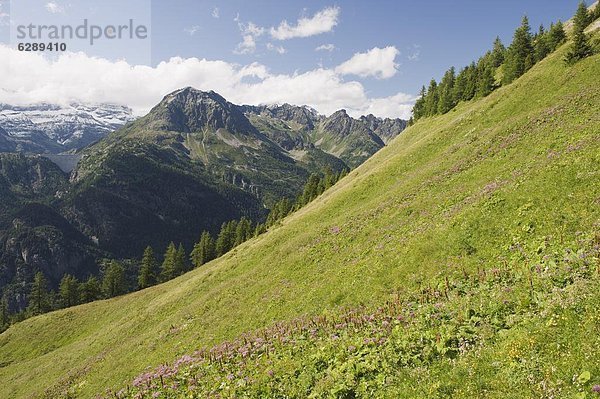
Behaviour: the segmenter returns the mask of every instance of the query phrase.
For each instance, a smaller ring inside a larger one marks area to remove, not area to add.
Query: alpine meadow
[[[121,107],[102,106],[117,115],[98,125],[87,120],[81,147],[47,138],[36,141],[45,124],[15,135],[16,111],[36,114],[65,108],[4,108],[10,118],[0,120],[0,205],[0,329],[0,398],[491,398],[600,398],[600,6],[581,3],[571,20],[532,30],[525,16],[506,47],[498,37],[486,54],[460,69],[451,68],[422,87],[410,118],[359,116],[341,110],[328,114],[300,105],[236,105],[213,91],[186,87],[163,93],[163,99],[137,120]],[[269,30],[244,25],[236,19],[244,35],[256,40],[300,34],[310,17]],[[75,162],[67,172],[53,160],[56,155]],[[100,112],[94,108],[72,105],[80,117]]]

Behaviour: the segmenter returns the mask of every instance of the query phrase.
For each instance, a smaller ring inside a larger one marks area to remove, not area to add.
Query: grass
[[[147,369],[194,352],[284,320],[328,314],[343,308],[376,308],[398,291],[413,292],[428,282],[459,269],[471,274],[506,263],[524,270],[533,266],[531,257],[518,262],[507,258],[507,248],[517,246],[526,254],[534,254],[550,240],[562,254],[582,234],[588,236],[597,231],[600,214],[600,86],[600,56],[594,56],[568,68],[562,63],[565,47],[537,65],[519,80],[479,101],[462,104],[448,114],[424,120],[411,127],[323,195],[260,238],[248,241],[222,258],[169,282],[133,294],[50,313],[16,324],[0,336],[0,397],[12,398],[68,395],[89,398],[110,388],[117,390]],[[533,390],[525,391],[531,369],[497,363],[515,344],[518,351],[530,352],[536,343],[526,344],[526,336],[541,340],[544,352],[554,338],[577,340],[565,349],[552,372],[561,374],[560,382],[578,364],[598,359],[598,345],[590,346],[588,326],[593,325],[597,296],[591,296],[583,312],[565,310],[566,319],[554,331],[527,319],[518,324],[515,331],[492,345],[485,343],[478,351],[466,352],[455,361],[397,371],[397,387],[418,385],[424,378],[438,378],[449,373],[448,382],[465,389],[464,398],[471,392],[485,392],[488,397],[500,397],[508,376],[521,391],[513,391],[512,397],[534,397]],[[541,359],[554,359],[550,351]]]

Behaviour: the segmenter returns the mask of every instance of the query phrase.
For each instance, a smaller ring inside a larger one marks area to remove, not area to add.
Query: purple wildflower
[[[599,393],[600,395],[600,385],[597,384],[592,387],[592,392],[597,393]]]

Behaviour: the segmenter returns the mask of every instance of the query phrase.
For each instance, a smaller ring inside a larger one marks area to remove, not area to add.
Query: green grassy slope
[[[147,367],[174,360],[181,355],[270,324],[304,314],[314,315],[341,305],[376,305],[400,288],[410,290],[452,266],[472,270],[495,267],[511,244],[519,243],[526,253],[533,254],[549,236],[566,246],[575,241],[576,232],[592,232],[600,219],[600,88],[600,56],[594,56],[568,68],[562,63],[565,47],[542,62],[516,82],[479,101],[458,106],[454,111],[442,116],[418,122],[322,196],[266,234],[244,244],[222,258],[167,283],[125,296],[43,315],[15,325],[0,336],[0,398],[27,397],[42,394],[45,389],[68,387],[80,397],[90,397],[106,388],[122,386]]]

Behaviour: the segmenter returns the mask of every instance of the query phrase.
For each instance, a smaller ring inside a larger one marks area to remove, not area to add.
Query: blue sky
[[[542,23],[546,26],[559,19],[568,20],[574,12],[579,0],[505,0],[501,1],[473,0],[454,1],[442,0],[416,1],[410,0],[356,1],[230,1],[222,2],[210,1],[178,0],[169,2],[153,1],[153,47],[152,58],[155,63],[173,56],[221,59],[244,64],[253,61],[264,63],[275,72],[286,73],[313,69],[319,66],[333,67],[356,54],[375,47],[395,46],[401,53],[397,58],[398,72],[393,78],[382,80],[368,78],[369,90],[379,96],[390,95],[399,90],[409,93],[417,93],[421,85],[427,83],[431,77],[440,77],[449,66],[464,66],[484,53],[498,34],[505,43],[510,43],[514,29],[518,26],[523,15],[527,15],[533,27],[537,28]],[[234,18],[238,15],[242,22],[251,22],[263,27],[277,26],[282,20],[293,22],[303,15],[311,15],[329,6],[338,6],[340,10],[338,23],[331,32],[313,36],[272,42],[285,48],[287,52],[283,56],[265,48],[268,38],[260,39],[256,51],[251,54],[234,55],[233,51],[242,38]],[[331,52],[314,52],[315,47],[323,44],[333,44],[336,49]],[[183,31],[192,27],[198,27],[193,36]],[[219,9],[219,18],[213,18],[211,14],[215,7]]]
[[[13,0],[0,0],[0,44],[0,77],[0,102],[16,103],[81,101],[122,103],[142,114],[169,92],[188,85],[204,90],[215,90],[236,103],[280,103],[307,104],[327,115],[343,107],[354,115],[372,113],[382,116],[407,118],[418,90],[433,77],[439,79],[450,66],[462,67],[481,56],[490,46],[498,34],[507,46],[523,15],[527,15],[534,30],[542,23],[547,26],[553,21],[570,19],[579,0],[507,0],[503,1],[447,0],[346,1],[186,0],[105,0],[101,2],[84,0]],[[131,19],[150,28],[150,37],[145,40],[99,40],[92,47],[84,40],[68,40],[69,52],[40,54],[18,52],[14,31],[16,25],[31,22],[42,24],[79,24],[85,17],[101,26],[121,23]]]

